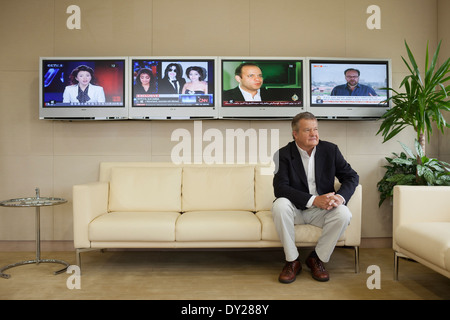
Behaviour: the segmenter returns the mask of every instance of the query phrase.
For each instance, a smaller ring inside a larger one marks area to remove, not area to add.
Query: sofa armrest
[[[396,229],[401,225],[412,223],[429,222],[450,222],[450,210],[446,202],[448,197],[450,196],[450,187],[446,186],[394,186],[393,209],[393,246],[394,250],[398,249],[395,239],[396,235]]]
[[[108,212],[109,182],[91,182],[93,183],[82,184],[73,186],[73,214],[74,236],[74,248],[90,248],[90,243],[88,235],[88,227],[90,222],[97,217]]]
[[[352,214],[352,218],[348,227],[345,233],[346,237],[345,244],[347,246],[360,246],[361,240],[361,232],[362,210],[362,186],[359,184],[356,188],[354,193],[347,205]]]

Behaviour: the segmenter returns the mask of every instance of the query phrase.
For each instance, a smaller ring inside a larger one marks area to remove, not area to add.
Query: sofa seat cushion
[[[177,221],[176,230],[176,241],[257,241],[261,240],[261,225],[259,220],[253,212],[245,211],[193,211],[183,213]]]
[[[102,215],[93,220],[89,225],[89,237],[90,241],[175,241],[175,230],[176,220],[181,214],[177,212],[111,212]]]
[[[395,230],[395,241],[399,246],[433,264],[444,269],[450,270],[450,222],[420,222],[401,225]]]
[[[111,169],[109,211],[181,211],[181,192],[182,168],[174,167],[116,167]]]
[[[262,227],[262,240],[275,241],[279,241],[279,237],[276,230],[271,211],[260,211],[255,214],[260,219]],[[297,243],[301,242],[306,243],[316,243],[321,235],[322,233],[322,229],[318,227],[311,225],[295,225],[295,235]],[[344,233],[338,241],[345,241],[345,233]]]

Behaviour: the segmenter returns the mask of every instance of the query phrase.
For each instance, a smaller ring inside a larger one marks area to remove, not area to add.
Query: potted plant
[[[380,195],[379,207],[387,199],[393,198],[393,186],[397,185],[441,185],[450,186],[450,164],[433,158],[429,158],[424,154],[419,142],[415,140],[416,155],[407,146],[400,142],[404,151],[399,154],[394,153],[392,158],[385,157],[389,165],[384,166],[386,172],[382,179],[376,184]]]
[[[450,79],[450,57],[437,69],[437,62],[441,44],[440,40],[430,65],[429,63],[428,44],[426,50],[426,57],[424,73],[424,78],[421,75],[415,59],[406,41],[404,41],[410,62],[409,64],[402,56],[402,59],[410,72],[401,82],[400,87],[405,87],[405,92],[400,93],[392,88],[386,88],[394,94],[388,100],[392,101],[392,106],[381,118],[382,122],[377,134],[382,133],[385,142],[389,140],[401,131],[408,126],[412,126],[417,134],[417,138],[422,148],[424,154],[425,152],[425,132],[429,141],[432,131],[432,123],[436,123],[438,129],[443,133],[445,127],[450,127],[441,111],[450,111],[450,102],[448,94],[450,90],[450,86],[448,82]]]
[[[402,146],[406,153],[394,154],[394,158],[386,158],[388,165],[384,166],[387,170],[383,179],[378,182],[377,186],[380,193],[380,199],[379,206],[386,199],[392,196],[393,187],[397,184],[422,185],[435,185],[439,184],[448,185],[449,165],[436,159],[430,159],[426,157],[425,146],[425,134],[429,143],[433,129],[433,122],[443,134],[445,128],[449,128],[450,124],[446,122],[443,111],[450,111],[450,101],[449,97],[450,87],[449,83],[450,77],[450,57],[440,67],[436,66],[441,45],[440,40],[430,64],[427,43],[425,64],[423,76],[421,74],[413,54],[405,40],[406,51],[409,59],[409,63],[402,57],[410,73],[401,81],[400,88],[404,87],[404,92],[399,92],[392,88],[386,88],[394,94],[387,100],[391,102],[392,106],[381,118],[382,123],[376,135],[381,133],[384,139],[383,143],[391,139],[406,127],[413,127],[417,135],[415,156],[403,143]],[[436,178],[442,176],[447,178]]]

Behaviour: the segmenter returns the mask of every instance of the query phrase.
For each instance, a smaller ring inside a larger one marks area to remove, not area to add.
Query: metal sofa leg
[[[398,267],[399,261],[399,255],[395,250],[394,252],[394,280],[397,281],[398,279],[398,269],[399,265]]]
[[[81,254],[82,252],[93,251],[98,251],[104,252],[104,249],[92,248],[80,248],[82,249],[77,248],[76,251],[76,265],[79,267],[80,271],[80,276],[81,274]]]
[[[76,265],[79,267],[80,273],[81,276],[81,252],[88,250],[86,249],[78,249],[77,247],[76,252]]]
[[[359,273],[360,272],[359,257],[359,246],[354,246],[355,254],[355,273]]]

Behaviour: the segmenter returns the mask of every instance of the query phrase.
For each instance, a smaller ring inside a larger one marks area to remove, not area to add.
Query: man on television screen
[[[239,85],[231,90],[224,91],[222,100],[233,103],[235,101],[266,101],[271,100],[268,96],[267,90],[261,87],[263,83],[263,77],[262,72],[258,65],[254,63],[246,62],[247,63],[242,63],[236,68],[235,73],[235,78]]]
[[[365,85],[359,83],[360,72],[358,69],[350,68],[346,70],[345,69],[344,73],[347,83],[345,84],[334,87],[331,93],[331,96],[377,96],[375,90],[369,86]]]
[[[159,81],[158,86],[158,93],[163,94],[181,94],[183,86],[186,84],[186,80],[182,77],[183,73],[182,66],[178,63],[169,63],[165,69],[164,73],[164,77]]]

